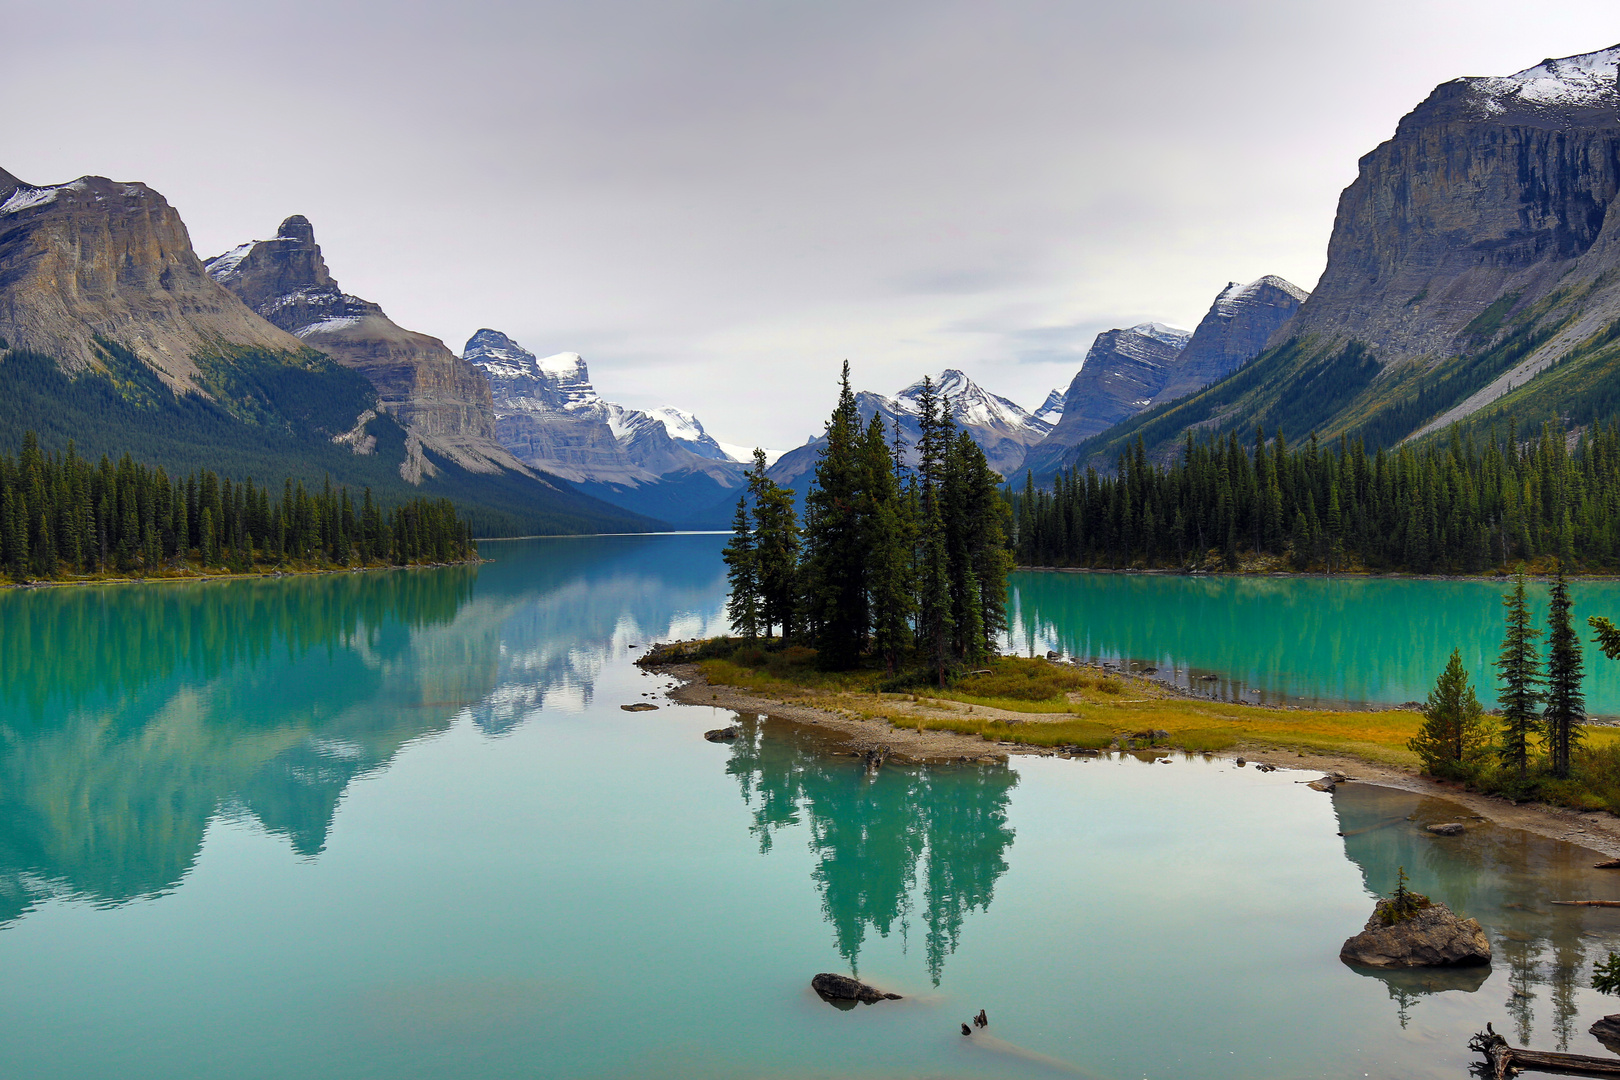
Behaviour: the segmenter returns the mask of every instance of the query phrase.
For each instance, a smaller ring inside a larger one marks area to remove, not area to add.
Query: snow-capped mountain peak
[[[478,331],[467,343],[464,359],[480,368],[494,387],[505,389],[509,397],[529,398],[553,408],[577,410],[599,404],[601,400],[590,381],[588,367],[580,353],[566,352],[539,358],[503,333],[486,328]]]
[[[1041,405],[1031,416],[1032,421],[1054,427],[1060,419],[1064,410],[1064,392],[1054,388],[1048,395]]]
[[[1031,418],[1029,413],[1012,401],[986,391],[959,369],[946,369],[931,378],[936,394],[949,401],[953,418],[960,424],[977,427],[1027,428]],[[918,413],[922,384],[921,379],[899,392],[893,400],[896,410],[914,415]]]
[[[670,437],[699,455],[717,460],[741,460],[731,454],[707,432],[696,416],[689,412],[668,405],[649,410],[649,416],[662,423]]]

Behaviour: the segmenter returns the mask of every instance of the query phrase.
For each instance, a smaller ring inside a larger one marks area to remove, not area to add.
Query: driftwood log
[[[1555,900],[1548,902],[1555,905],[1570,906],[1613,907],[1620,907],[1620,901],[1612,900]]]
[[[1489,1075],[1496,1080],[1505,1080],[1522,1072],[1536,1072],[1589,1077],[1620,1077],[1620,1058],[1600,1058],[1574,1054],[1535,1051],[1513,1047],[1488,1024],[1485,1032],[1474,1035],[1469,1042],[1469,1049],[1484,1055],[1490,1067]]]
[[[1594,864],[1594,868],[1603,869],[1620,869],[1620,859],[1612,859]]]

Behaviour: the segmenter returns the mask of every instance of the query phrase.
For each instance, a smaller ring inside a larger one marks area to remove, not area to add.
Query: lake
[[[10,1078],[362,1078],[1263,1077],[1466,1077],[1466,1036],[1486,1023],[1537,1046],[1601,1054],[1585,1027],[1620,1004],[1589,989],[1590,964],[1620,945],[1620,912],[1549,906],[1552,899],[1620,894],[1582,849],[1475,822],[1462,838],[1434,838],[1421,827],[1457,812],[1436,800],[1352,784],[1322,795],[1285,770],[1263,775],[1221,760],[1015,758],[1010,766],[862,768],[804,728],[665,700],[667,681],[630,663],[648,642],[724,630],[720,536],[653,536],[486,542],[484,566],[268,580],[9,591],[0,598],[0,1075]],[[1344,967],[1336,953],[1403,866],[1416,887],[1484,922],[1497,957],[1489,971],[1381,977]],[[1159,644],[1126,613],[1109,617],[1018,577],[1022,633],[1112,655],[1215,665],[1227,654],[1178,629]],[[906,999],[841,1011],[808,991],[815,972],[852,970]],[[1262,611],[1310,604],[1277,583],[1268,600],[1209,629],[1263,631]],[[735,721],[744,733],[734,745],[705,743],[702,731]],[[965,1039],[958,1026],[983,1007],[991,1027]],[[1175,579],[1140,579],[1136,601]],[[1273,670],[1251,656],[1243,680]]]
[[[1011,577],[1009,650],[1025,654],[1054,650],[1086,659],[1151,668],[1183,688],[1223,699],[1275,704],[1374,707],[1424,700],[1454,649],[1460,649],[1482,703],[1495,707],[1495,661],[1506,628],[1502,600],[1511,580],[1441,580],[1352,577],[1250,577],[1026,571]],[[1609,661],[1588,644],[1584,688],[1592,715],[1620,716],[1620,663]],[[1620,617],[1620,581],[1572,581],[1571,596],[1578,632],[1588,640],[1587,616]],[[1548,585],[1532,580],[1527,591],[1544,654]]]

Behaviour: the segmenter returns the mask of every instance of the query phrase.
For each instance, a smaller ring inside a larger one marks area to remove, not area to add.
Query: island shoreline
[[[737,713],[765,716],[814,729],[833,738],[833,752],[877,762],[889,759],[903,763],[946,765],[1006,764],[1014,757],[1086,757],[1035,745],[985,741],[981,737],[939,729],[898,727],[885,720],[864,718],[709,681],[696,663],[661,663],[648,667],[677,681],[666,696],[685,705],[714,707]],[[1423,776],[1413,769],[1344,754],[1286,751],[1270,746],[1240,745],[1232,750],[1193,755],[1182,751],[1156,751],[1158,756],[1184,755],[1226,760],[1245,759],[1247,764],[1316,775],[1340,774],[1352,781],[1450,801],[1476,817],[1553,840],[1575,844],[1605,858],[1620,858],[1620,818],[1602,811],[1581,812],[1540,803],[1514,803],[1502,797],[1467,791],[1459,784]]]

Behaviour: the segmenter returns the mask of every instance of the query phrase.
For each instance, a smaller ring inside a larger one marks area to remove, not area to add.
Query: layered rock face
[[[577,352],[538,357],[498,330],[481,329],[467,341],[463,357],[486,377],[492,392],[496,431],[501,444],[523,462],[578,483],[608,486],[595,493],[628,507],[668,518],[690,500],[670,490],[651,503],[645,488],[658,485],[692,485],[698,502],[739,486],[745,467],[725,454],[691,414],[669,407],[649,413],[602,400],[590,381],[586,363]],[[688,438],[672,437],[671,425]]]
[[[1171,368],[1165,384],[1153,398],[1152,404],[1172,401],[1222,379],[1261,353],[1269,340],[1286,326],[1309,294],[1279,276],[1268,275],[1245,285],[1232,282],[1220,293]]]
[[[263,320],[206,274],[178,214],[160,194],[143,185],[89,176],[58,186],[35,187],[0,169],[0,335],[14,347],[31,349],[55,358],[69,371],[81,371],[102,362],[93,338],[104,337],[132,351],[177,392],[196,392],[197,358],[217,356],[239,347],[285,354],[302,351],[302,342]]]
[[[1620,313],[1620,283],[1597,280],[1620,261],[1620,81],[1620,45],[1600,52],[1546,62],[1504,78],[1462,78],[1442,85],[1400,122],[1393,137],[1361,159],[1358,177],[1342,194],[1324,275],[1292,326],[1272,337],[1316,335],[1326,342],[1354,340],[1370,346],[1384,366],[1472,352],[1495,327],[1472,326],[1494,303],[1505,299],[1503,317],[1526,311],[1553,289],[1595,289],[1581,299],[1579,315],[1510,381],[1518,383]]]
[[[1065,395],[1062,416],[1046,438],[1028,456],[1025,466],[1040,474],[1052,472],[1064,463],[1065,453],[1087,439],[1149,407],[1171,378],[1176,364],[1192,335],[1186,331],[1151,322],[1126,329],[1109,330],[1098,335]]]
[[[403,468],[411,480],[434,470],[419,450],[425,447],[474,472],[528,471],[498,443],[491,388],[480,372],[453,353],[440,340],[399,327],[376,304],[342,292],[328,270],[307,218],[297,215],[284,220],[274,239],[250,242],[206,262],[207,273],[265,319],[307,344],[365,375],[377,389],[380,407],[397,418],[410,435],[413,453]]]

